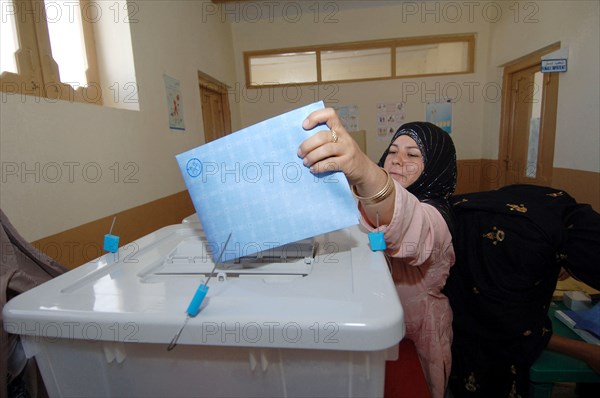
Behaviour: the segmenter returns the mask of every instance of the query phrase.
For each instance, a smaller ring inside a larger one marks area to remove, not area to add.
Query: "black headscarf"
[[[413,122],[402,125],[394,135],[388,147],[379,161],[379,166],[383,167],[391,146],[399,136],[408,135],[417,143],[423,157],[424,169],[419,178],[406,189],[420,200],[433,206],[440,212],[448,225],[449,230],[453,235],[454,225],[452,212],[448,200],[455,190],[457,177],[456,154],[455,148],[450,135],[432,123],[426,122]]]

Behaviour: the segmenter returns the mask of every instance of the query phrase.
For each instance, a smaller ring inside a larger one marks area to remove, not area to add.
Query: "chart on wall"
[[[185,130],[183,108],[183,102],[181,93],[179,80],[167,75],[163,75],[166,91],[166,95],[168,111],[169,128],[175,130]]]
[[[347,105],[343,106],[336,106],[334,107],[339,117],[341,122],[348,132],[356,132],[360,130],[359,125],[359,115],[358,106],[354,105]]]
[[[440,102],[428,102],[426,106],[426,121],[434,124],[442,129],[448,133],[452,133],[452,104],[450,100]]]
[[[405,122],[405,102],[398,102],[394,103],[377,103],[377,139],[380,141],[389,141],[398,128]]]

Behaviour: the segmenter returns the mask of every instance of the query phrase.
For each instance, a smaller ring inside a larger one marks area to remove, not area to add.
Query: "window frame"
[[[243,53],[246,88],[280,87],[306,85],[341,83],[421,77],[475,73],[475,55],[476,33],[467,33],[463,34],[426,36],[389,39],[308,46],[289,48],[249,51]],[[420,45],[427,45],[454,42],[464,42],[468,43],[467,66],[466,71],[402,75],[396,75],[396,48]],[[321,72],[321,53],[325,51],[346,51],[391,48],[391,73],[389,77],[381,77],[333,80],[323,80]],[[253,57],[273,56],[290,53],[300,53],[303,52],[316,52],[316,64],[317,80],[312,82],[269,84],[255,84],[250,81],[251,72],[250,67],[250,62]]]
[[[82,26],[88,68],[86,69],[87,86],[75,89],[71,86],[60,81],[59,68],[52,56],[44,0],[12,0],[15,12],[14,16],[19,46],[15,54],[18,72],[16,73],[6,71],[0,74],[0,91],[15,94],[28,95],[45,98],[52,100],[61,100],[87,103],[102,104],[102,100],[92,22],[85,16],[83,10],[90,6],[90,0],[78,0],[80,5]]]

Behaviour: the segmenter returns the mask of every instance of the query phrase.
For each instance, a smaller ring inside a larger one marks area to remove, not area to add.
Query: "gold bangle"
[[[386,174],[387,178],[386,183],[382,189],[374,195],[367,197],[359,196],[356,191],[356,186],[351,187],[353,195],[364,205],[374,205],[379,203],[383,201],[389,197],[395,190],[395,186],[392,179],[390,175],[386,170],[382,168],[382,169]]]

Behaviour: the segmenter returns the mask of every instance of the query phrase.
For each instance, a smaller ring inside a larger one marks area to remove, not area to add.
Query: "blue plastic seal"
[[[104,250],[110,252],[115,253],[118,251],[119,245],[119,236],[117,236],[110,234],[105,234],[104,237],[104,242],[103,246]]]
[[[370,232],[368,235],[370,246],[372,251],[382,251],[386,249],[386,243],[384,237],[384,232],[382,231],[376,231],[374,232]]]
[[[200,311],[201,305],[209,289],[209,287],[204,284],[200,284],[194,296],[187,309],[187,314],[191,317],[195,317]]]

